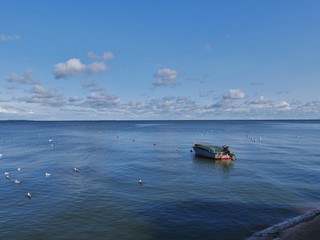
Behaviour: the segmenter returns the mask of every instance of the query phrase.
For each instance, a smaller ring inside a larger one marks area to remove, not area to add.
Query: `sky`
[[[46,0],[0,0],[0,120],[206,120],[251,119],[320,119],[320,1],[316,0],[113,0],[66,0],[62,1]]]

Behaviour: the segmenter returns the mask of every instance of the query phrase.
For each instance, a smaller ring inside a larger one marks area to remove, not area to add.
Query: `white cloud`
[[[231,89],[226,93],[224,95],[224,99],[242,99],[246,97],[244,96],[246,96],[244,92],[243,92],[239,89]]]
[[[318,100],[312,100],[314,101],[307,102],[305,105],[305,107],[318,107],[316,108],[320,107],[320,101]]]
[[[98,89],[99,87],[97,82],[93,80],[91,81],[87,81],[87,80],[85,81],[81,81],[81,84],[83,88],[87,88],[90,89],[88,88]]]
[[[283,111],[290,111],[292,109],[290,105],[290,104],[285,101],[282,101],[278,106],[279,109]]]
[[[3,106],[1,107],[0,108],[0,114],[15,115],[20,115],[24,116],[29,115],[34,115],[34,112],[33,111],[29,109],[19,108],[8,106]]]
[[[40,85],[35,85],[33,89],[31,91],[32,93],[45,95],[45,93],[46,95],[48,91],[43,87]]]
[[[189,97],[182,97],[168,96],[160,98],[152,99],[150,101],[146,102],[144,106],[141,107],[146,111],[147,115],[151,115],[158,116],[162,118],[166,116],[180,116],[184,117],[189,116],[191,112],[192,113],[195,114],[197,110],[198,112],[198,107],[196,103],[188,98]],[[133,111],[135,111],[134,108]]]
[[[62,94],[52,90],[48,90],[42,86],[40,85],[35,85],[30,92],[32,94],[24,97],[21,97],[17,99],[19,102],[32,103],[48,106],[55,107],[60,107],[65,105],[66,103]]]
[[[40,83],[36,80],[35,79],[32,71],[30,70],[26,71],[23,75],[19,75],[14,73],[11,75],[5,78],[7,82],[14,83],[24,84],[31,85]]]
[[[18,35],[10,35],[0,34],[0,42],[4,42],[8,41],[19,40],[21,37]]]
[[[211,107],[217,109],[226,109],[231,107],[232,105],[232,101],[231,101],[228,99],[221,99],[221,100],[212,105]]]
[[[63,63],[59,63],[54,66],[54,73],[56,78],[64,78],[83,74],[90,73],[94,73],[101,72],[109,70],[104,62],[95,62],[88,65],[83,64],[80,60],[76,58],[72,58],[67,61],[67,62]]]
[[[300,110],[301,111],[305,113],[312,113],[310,114],[320,113],[320,100],[314,100],[309,102],[308,102],[304,104],[302,104],[299,106],[298,107]]]
[[[13,108],[7,107],[0,107],[0,114],[16,114],[17,112],[17,110]]]
[[[249,104],[258,105],[271,103],[271,101],[267,98],[263,96],[261,96],[257,99],[253,100],[249,102]]]
[[[94,73],[101,72],[108,70],[108,69],[104,62],[96,62],[92,63],[88,65],[87,65],[86,69],[87,67],[86,71],[90,73],[90,72]]]
[[[96,55],[94,52],[90,51],[91,52],[88,52],[87,56],[91,59],[102,61],[108,61],[114,58],[114,54],[111,52],[106,52],[108,51],[102,52],[104,53],[100,56]]]
[[[96,92],[92,92],[90,96],[88,96],[86,100],[85,105],[95,109],[102,109],[107,108],[114,107],[118,105],[120,101],[119,97],[109,94],[104,91],[98,91]]]
[[[78,96],[74,96],[69,98],[69,102],[74,103],[74,102],[78,102],[82,101],[82,97]]]
[[[166,86],[171,84],[175,82],[179,75],[179,73],[175,70],[167,68],[165,68],[157,71],[154,75],[155,78],[157,78],[159,79],[152,84],[155,86]]]
[[[86,71],[86,65],[81,63],[82,62],[78,59],[74,58],[69,60],[65,63],[59,63],[55,65],[54,73],[56,78],[61,78],[65,77],[72,76],[82,73]]]
[[[208,90],[206,91],[199,91],[198,95],[200,96],[198,97],[211,97],[213,95],[214,91],[215,90]]]

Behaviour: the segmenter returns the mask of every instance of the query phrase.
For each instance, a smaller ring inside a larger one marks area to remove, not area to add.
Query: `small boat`
[[[197,143],[195,144],[194,144],[193,148],[195,152],[196,156],[210,158],[214,160],[235,160],[236,158],[233,152],[229,147],[225,145],[221,147],[212,145],[206,145]]]

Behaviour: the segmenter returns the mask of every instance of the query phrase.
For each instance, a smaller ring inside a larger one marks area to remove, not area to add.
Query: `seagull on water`
[[[51,175],[51,173],[46,172],[45,175],[46,177],[50,177]]]
[[[79,168],[74,167],[73,170],[73,171],[78,173],[80,171]]]
[[[11,174],[9,173],[11,172],[4,172],[4,176],[5,174],[6,176]]]
[[[21,181],[16,179],[15,182],[15,184],[20,184],[21,182]]]
[[[175,152],[180,152],[180,148],[175,147],[174,151],[175,149]]]
[[[138,182],[141,186],[143,183],[141,179],[139,179]]]
[[[19,167],[18,166],[17,171],[21,171],[21,168]]]
[[[26,195],[26,198],[31,199],[32,197],[31,193],[29,191]]]

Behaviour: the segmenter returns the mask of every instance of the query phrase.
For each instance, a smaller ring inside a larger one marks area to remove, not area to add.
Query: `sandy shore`
[[[288,220],[282,223],[278,224],[256,233],[247,240],[320,240],[320,209],[316,209],[308,212],[302,215]]]

